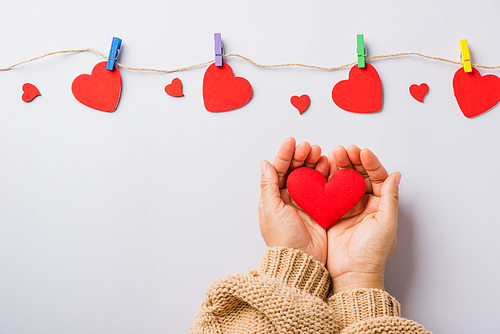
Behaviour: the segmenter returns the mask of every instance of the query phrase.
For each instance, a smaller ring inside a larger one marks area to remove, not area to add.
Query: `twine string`
[[[353,62],[334,67],[325,67],[296,63],[289,63],[269,65],[265,65],[259,64],[248,58],[242,55],[233,53],[223,55],[224,58],[231,57],[238,57],[257,67],[262,68],[300,67],[330,71],[337,70],[357,64],[357,62]],[[64,50],[47,53],[41,56],[29,59],[4,68],[0,68],[0,71],[5,71],[10,70],[18,66],[38,60],[52,55],[61,54],[87,52],[89,51],[97,54],[106,60],[109,58],[94,48],[83,48],[85,49]],[[122,68],[134,71],[169,73],[183,71],[210,64],[214,62],[214,60],[208,61],[192,65],[168,70],[149,68],[139,68],[126,66],[115,61],[115,65]],[[438,61],[445,62],[462,66],[461,62],[438,57],[430,56],[414,52],[408,52],[402,53],[371,56],[366,58],[366,60],[401,57],[406,56],[416,56]],[[496,69],[500,68],[500,65],[496,66],[488,66],[477,64],[472,64],[473,67],[488,69]]]

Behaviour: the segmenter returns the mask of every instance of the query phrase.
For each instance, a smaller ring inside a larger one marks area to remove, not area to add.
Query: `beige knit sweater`
[[[190,333],[342,333],[362,333],[366,334],[377,333],[429,333],[420,325],[412,321],[400,317],[400,304],[385,291],[373,289],[364,289],[345,291],[334,295],[327,300],[330,283],[330,277],[325,267],[306,254],[289,248],[279,247],[267,249],[262,258],[258,269],[244,274],[233,275],[216,280],[209,288],[206,297],[190,326]]]

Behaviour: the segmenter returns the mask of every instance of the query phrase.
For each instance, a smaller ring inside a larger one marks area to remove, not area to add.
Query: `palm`
[[[328,230],[328,253],[327,264],[332,278],[359,270],[371,271],[378,269],[378,254],[380,251],[377,246],[380,239],[386,239],[383,228],[378,222],[376,218],[376,214],[380,200],[380,198],[369,194],[365,195],[366,205],[363,211],[358,214],[340,220]]]
[[[288,228],[296,240],[294,240],[299,250],[301,250],[309,254],[324,264],[327,258],[327,232],[322,228],[292,200],[286,189],[282,189],[280,192],[281,197],[285,205],[283,211],[283,222],[286,222]]]
[[[383,281],[385,264],[393,251],[396,243],[397,213],[397,198],[396,173],[390,177],[375,155],[370,150],[361,150],[355,146],[351,146],[347,149],[338,146],[329,156],[330,168],[330,176],[340,169],[347,168],[355,169],[364,177],[367,187],[365,196],[357,205],[327,231],[328,239],[328,248],[327,267],[334,283],[334,290],[339,291],[355,287],[368,287],[383,288]]]
[[[312,146],[308,143],[304,142],[295,147],[295,142],[294,138],[288,138],[281,146],[272,165],[266,161],[262,161],[264,168],[269,171],[263,173],[264,177],[261,182],[261,197],[259,207],[259,219],[262,236],[269,247],[284,246],[300,250],[310,255],[322,264],[326,264],[327,254],[327,243],[326,232],[292,201],[286,187],[286,179],[289,173],[295,169],[303,166],[317,169],[326,177],[328,173],[328,160],[326,156],[321,156],[321,149],[317,145]]]
[[[383,277],[385,263],[395,247],[397,222],[397,188],[396,181],[397,173],[391,178],[373,153],[368,150],[361,150],[355,146],[350,146],[347,150],[340,145],[326,157],[321,155],[321,149],[304,142],[295,147],[295,140],[289,137],[281,146],[272,165],[266,161],[262,161],[261,197],[259,207],[259,219],[262,236],[269,247],[283,246],[298,249],[310,255],[319,262],[326,264],[335,284],[336,278],[349,273],[374,276]],[[286,179],[290,172],[302,166],[317,169],[327,179],[340,169],[351,168],[359,172],[364,178],[367,186],[365,196],[355,207],[327,231],[323,230],[316,222],[293,202],[286,188]],[[346,275],[337,286],[342,287],[350,275]],[[378,271],[375,276],[371,271]]]

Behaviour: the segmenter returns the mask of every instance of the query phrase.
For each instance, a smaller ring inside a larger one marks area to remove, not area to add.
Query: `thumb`
[[[260,165],[261,169],[261,202],[264,210],[268,210],[270,208],[277,209],[281,206],[282,202],[280,195],[280,190],[278,184],[278,176],[274,166],[267,161],[263,160]]]
[[[397,228],[398,207],[399,199],[399,185],[401,178],[401,173],[397,172],[394,172],[385,180],[382,186],[381,191],[381,198],[377,214],[377,218],[380,222],[384,224],[393,225],[393,227]]]

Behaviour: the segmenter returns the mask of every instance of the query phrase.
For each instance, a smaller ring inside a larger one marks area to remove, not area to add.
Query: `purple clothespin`
[[[224,55],[223,45],[221,39],[221,33],[216,33],[214,34],[215,46],[215,65],[218,66],[222,66],[223,58],[222,60],[223,53]]]

